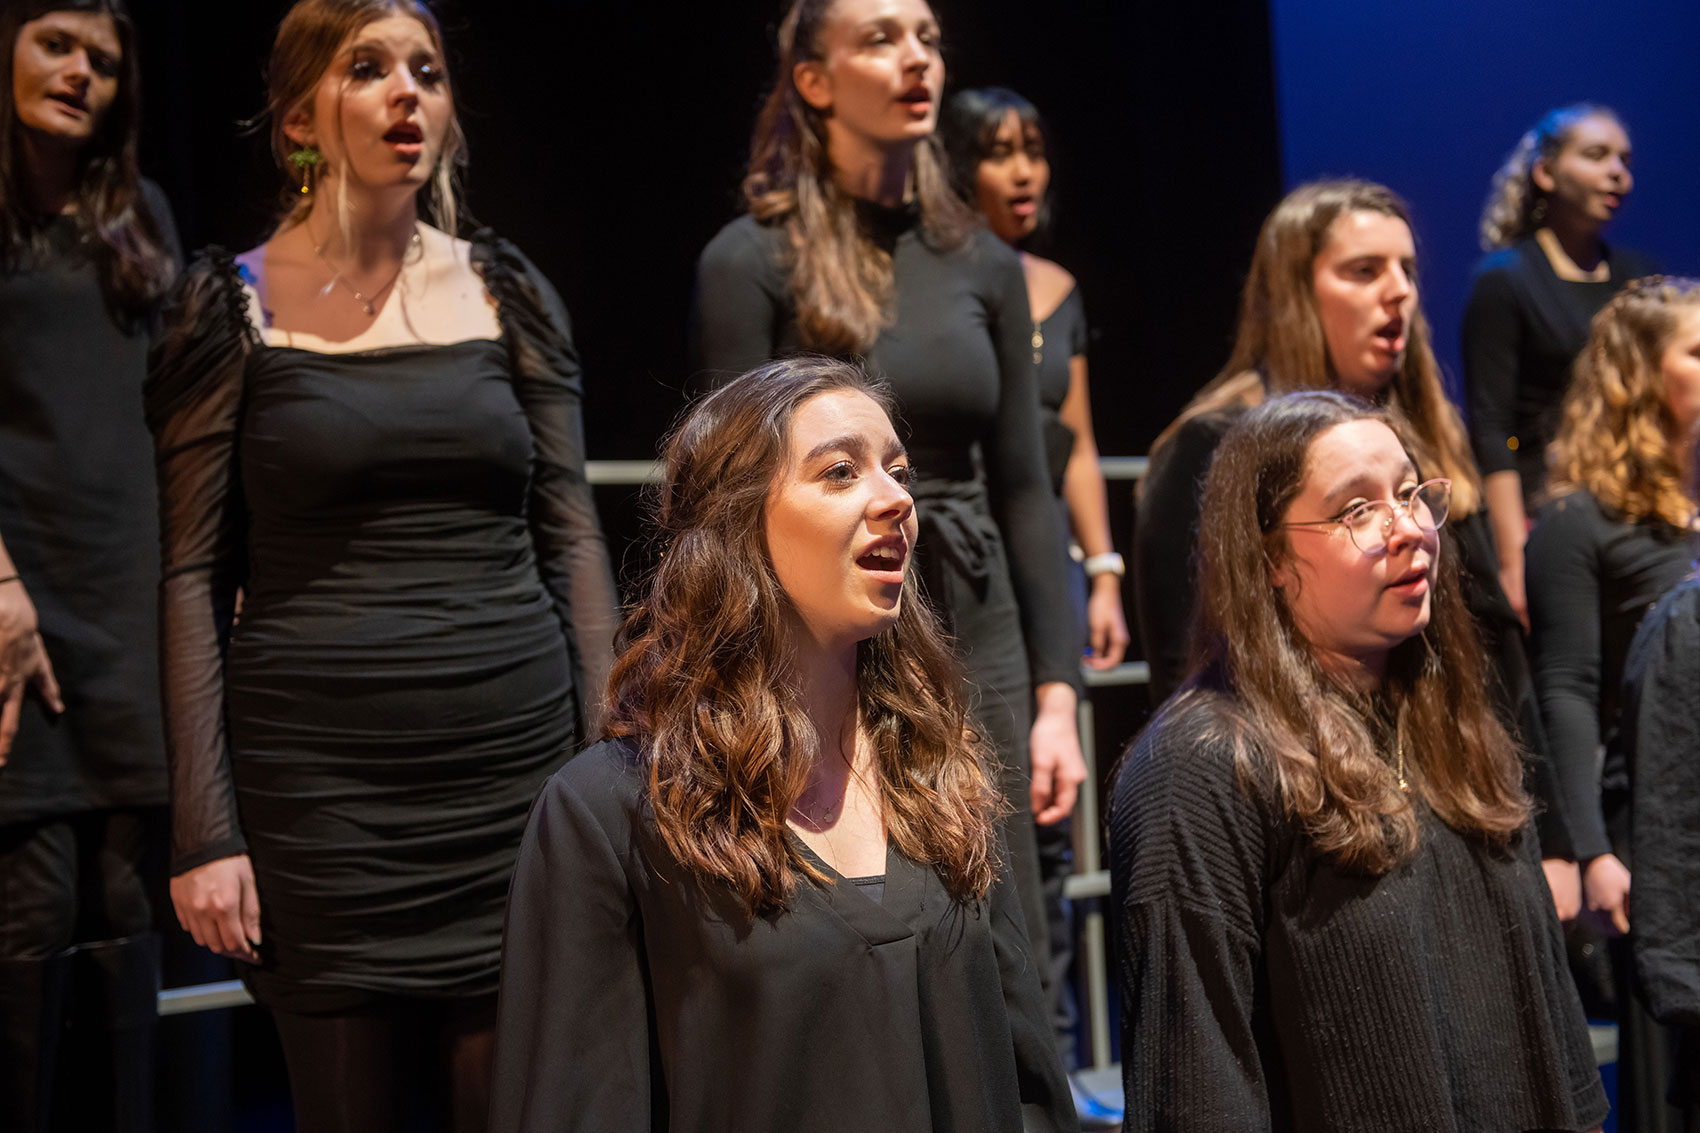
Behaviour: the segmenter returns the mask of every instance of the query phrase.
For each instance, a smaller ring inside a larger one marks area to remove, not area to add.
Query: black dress
[[[896,291],[894,319],[867,352],[865,368],[888,383],[896,397],[916,477],[911,486],[921,524],[916,563],[928,597],[956,639],[983,722],[1004,763],[1004,789],[1014,808],[1010,833],[1012,867],[1032,938],[1042,942],[1045,928],[1028,790],[1032,689],[1043,682],[1065,682],[1080,690],[1080,636],[1068,597],[1066,539],[1045,465],[1025,277],[1014,252],[983,229],[955,251],[931,246],[913,209],[885,209],[862,202],[862,221],[872,237],[891,250]],[[725,380],[772,359],[802,351],[785,260],[786,230],[745,216],[727,225],[706,247],[699,262],[697,296],[701,362],[713,380]]]
[[[1462,343],[1471,432],[1477,464],[1483,475],[1512,470],[1520,472],[1526,501],[1531,500],[1544,482],[1546,449],[1556,432],[1563,396],[1570,383],[1572,363],[1588,340],[1592,318],[1627,282],[1658,271],[1653,260],[1630,249],[1605,249],[1611,278],[1600,283],[1559,280],[1539,243],[1532,236],[1484,257],[1477,265],[1463,320]]]
[[[1034,323],[1034,352],[1046,458],[1054,493],[1061,497],[1065,472],[1076,438],[1072,430],[1061,421],[1060,411],[1071,386],[1073,359],[1087,354],[1088,328],[1083,302],[1077,285],[1047,318]]]
[[[490,993],[497,985],[502,909],[527,810],[542,782],[577,746],[586,695],[606,678],[615,603],[605,549],[583,474],[579,371],[562,310],[547,283],[508,243],[480,238],[472,256],[499,308],[502,338],[334,355],[262,345],[249,319],[243,283],[230,257],[215,249],[189,270],[167,314],[167,332],[153,359],[146,400],[158,447],[164,547],[164,678],[174,803],[173,872],[243,852],[252,857],[261,909],[262,963],[245,976],[262,1003],[301,1013],[344,1010],[376,994],[458,996]],[[240,586],[244,605],[232,631],[232,601]]]
[[[1669,1100],[1683,1111],[1686,1129],[1700,1128],[1700,581],[1687,581],[1667,593],[1643,621],[1629,651],[1623,684],[1620,743],[1627,756],[1632,792],[1633,916],[1636,975],[1652,1014],[1676,1033]]]
[[[1127,1130],[1482,1131],[1587,1130],[1599,1126],[1608,1108],[1532,833],[1526,830],[1503,852],[1450,829],[1416,798],[1422,839],[1414,857],[1379,877],[1341,867],[1321,853],[1285,811],[1267,775],[1240,780],[1230,739],[1234,711],[1226,694],[1206,688],[1182,694],[1138,740],[1116,782],[1109,819],[1114,907],[1121,918],[1122,1048]]]
[[[12,753],[0,777],[0,826],[102,809],[163,806],[167,793],[157,674],[157,512],[152,480],[152,450],[142,417],[142,390],[151,321],[117,318],[105,302],[94,261],[79,244],[75,219],[66,215],[46,225],[46,256],[0,273],[0,533],[37,610],[40,631],[67,705],[65,717],[55,721],[35,697],[27,699]],[[179,251],[169,208],[158,188],[144,181],[146,202],[174,259]]]
[[[509,908],[493,1084],[492,1133],[575,1130],[771,1133],[950,1133],[1078,1130],[1070,1096],[1039,999],[1038,973],[1008,884],[1000,880],[986,900],[964,905],[951,898],[936,873],[890,850],[880,899],[826,868],[830,884],[801,883],[787,912],[752,919],[731,891],[701,883],[665,849],[641,796],[643,773],[636,741],[617,739],[590,748],[551,778],[538,802],[522,849]]]

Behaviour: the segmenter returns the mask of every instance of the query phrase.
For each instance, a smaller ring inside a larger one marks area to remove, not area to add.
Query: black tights
[[[495,994],[467,1000],[397,999],[336,1015],[312,1016],[273,1011],[288,1067],[298,1133],[397,1133],[429,1130],[435,1133],[483,1133],[487,1121],[496,1002]]]

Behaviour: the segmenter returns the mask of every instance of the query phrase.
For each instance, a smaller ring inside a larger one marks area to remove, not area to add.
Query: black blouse
[[[173,873],[247,850],[237,819],[225,722],[224,654],[229,644],[235,596],[247,577],[248,534],[247,513],[237,455],[250,361],[266,350],[250,321],[245,293],[233,261],[213,248],[186,271],[164,312],[164,331],[150,356],[144,404],[157,451],[163,565],[161,617],[167,752],[172,765]],[[617,604],[584,467],[580,371],[565,312],[548,281],[513,245],[484,232],[474,238],[472,258],[496,304],[516,397],[529,425],[532,449],[527,515],[538,568],[573,653],[575,689],[591,704],[605,685]]]
[[[1591,319],[1627,282],[1658,271],[1652,259],[1630,249],[1606,249],[1612,278],[1601,282],[1559,280],[1539,243],[1532,236],[1487,256],[1477,265],[1462,324],[1463,356],[1472,440],[1481,473],[1520,471],[1526,500],[1544,483],[1546,448],[1555,435],[1563,395],[1569,386],[1572,364],[1589,338]]]
[[[152,480],[152,449],[142,417],[142,386],[153,318],[115,318],[101,287],[99,269],[72,216],[46,222],[39,251],[23,253],[0,273],[0,532],[37,612],[40,632],[67,706],[63,717],[55,718],[34,695],[26,699],[10,758],[0,774],[0,825],[102,808],[163,805],[167,798],[157,670],[157,512]],[[143,181],[141,205],[159,225],[166,250],[174,261],[181,257],[169,206],[156,184]]]
[[[555,774],[534,808],[509,901],[493,1094],[491,1133],[563,1130],[735,1130],[739,1133],[1077,1130],[1078,1124],[1044,1009],[1018,905],[1006,879],[983,901],[965,905],[952,899],[935,872],[890,849],[880,900],[816,861],[833,879],[826,885],[801,884],[788,912],[752,919],[731,892],[703,885],[670,855],[645,812],[638,744],[616,739],[593,746]]]
[[[885,209],[862,202],[862,222],[891,251],[896,290],[894,318],[870,348],[864,363],[870,373],[889,382],[897,400],[918,476],[968,479],[976,463],[983,464],[996,523],[1004,538],[1034,684],[1058,681],[1080,687],[1079,637],[1066,584],[1066,538],[1046,467],[1032,345],[1033,328],[1024,277],[1016,254],[987,231],[977,230],[964,246],[946,251],[930,244],[913,209]],[[726,380],[769,360],[803,351],[788,274],[785,229],[745,215],[727,225],[705,248],[698,265],[696,330],[700,360],[713,380]]]
[[[1202,689],[1183,693],[1138,740],[1116,782],[1110,815],[1113,902],[1121,921],[1122,1045],[1127,1130],[1504,1131],[1593,1129],[1608,1109],[1533,836],[1526,830],[1503,852],[1451,830],[1416,798],[1422,838],[1414,857],[1380,877],[1337,866],[1285,813],[1272,782],[1244,783],[1235,768],[1232,704],[1223,693]]]
[[[1609,742],[1617,724],[1619,691],[1630,643],[1647,609],[1691,571],[1696,552],[1690,535],[1657,520],[1628,524],[1608,515],[1591,493],[1576,490],[1542,507],[1525,550],[1533,667],[1550,750],[1577,859],[1624,851],[1627,831],[1617,827],[1627,800],[1627,773],[1618,747]],[[1598,751],[1607,743],[1607,758],[1603,769]]]

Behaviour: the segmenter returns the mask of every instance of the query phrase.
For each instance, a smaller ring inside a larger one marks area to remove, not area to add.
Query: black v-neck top
[[[741,1133],[900,1133],[957,1130],[1074,1130],[1079,1128],[1045,1014],[1018,904],[1006,877],[984,901],[963,904],[950,897],[937,873],[889,848],[882,899],[822,865],[830,884],[801,884],[786,912],[753,919],[730,891],[701,883],[672,858],[647,816],[639,749],[633,740],[610,740],[588,749],[549,779],[533,811],[509,900],[490,1128],[495,1133],[562,1130],[737,1130]]]

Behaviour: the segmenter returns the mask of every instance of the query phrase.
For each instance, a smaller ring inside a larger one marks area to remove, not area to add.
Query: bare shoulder
[[[1029,293],[1029,300],[1035,320],[1042,322],[1057,310],[1077,284],[1070,272],[1055,262],[1027,253],[1022,253],[1020,258]]]

